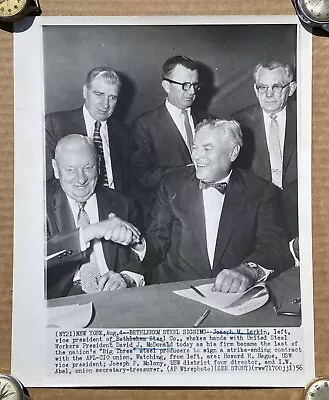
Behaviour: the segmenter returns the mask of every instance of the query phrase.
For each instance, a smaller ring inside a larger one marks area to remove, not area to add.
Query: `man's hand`
[[[113,213],[110,213],[107,219],[94,224],[90,224],[83,228],[83,237],[86,243],[87,243],[94,239],[99,239],[103,238],[106,240],[111,240],[116,243],[124,245],[129,245],[134,242],[139,241],[140,237],[140,233],[138,229],[128,222],[122,220]]]
[[[213,291],[217,291],[225,293],[229,293],[244,292],[252,286],[257,282],[257,271],[246,264],[242,264],[237,267],[232,269],[224,269],[217,275],[215,283],[212,289]]]
[[[99,291],[105,291],[109,290],[122,289],[127,287],[126,283],[122,276],[120,274],[113,271],[108,271],[107,273],[100,277],[98,284]]]

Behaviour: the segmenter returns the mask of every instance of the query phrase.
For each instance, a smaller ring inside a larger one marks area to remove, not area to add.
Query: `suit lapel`
[[[162,107],[161,113],[159,113],[160,119],[160,126],[164,127],[166,134],[168,137],[168,142],[171,146],[179,149],[188,162],[191,162],[191,156],[184,140],[176,125],[167,109],[164,104]]]
[[[99,218],[99,222],[108,218],[108,214],[112,211],[113,207],[113,200],[110,195],[111,188],[105,194],[101,189],[96,193],[97,199],[98,210]],[[114,266],[116,265],[116,257],[117,253],[118,245],[112,242],[113,241],[108,241],[102,240],[103,251],[107,266],[108,266],[109,270],[114,270]],[[115,209],[117,210],[117,206]]]
[[[262,165],[257,168],[259,172],[263,168],[262,176],[266,179],[272,180],[269,153],[267,143],[265,126],[263,113],[261,107],[257,105],[254,111],[255,113],[254,123],[255,139],[256,153],[259,157],[259,159]]]
[[[58,184],[58,189],[56,190],[53,198],[54,216],[55,223],[57,228],[58,232],[63,232],[71,230],[75,228],[75,223],[73,215],[69,203],[65,194],[61,187]]]
[[[240,216],[246,199],[245,186],[238,171],[233,171],[227,189],[221,215],[217,236],[217,239],[215,252],[213,266],[213,271],[220,261],[226,248],[235,229],[236,223]]]
[[[107,121],[108,139],[110,151],[111,159],[111,163],[113,178],[116,190],[123,191],[123,175],[122,158],[120,150],[121,150],[120,142],[116,131],[114,122],[111,116]]]
[[[83,115],[83,109],[82,107],[78,109],[77,109],[72,112],[71,118],[71,122],[74,128],[75,125],[76,127],[76,132],[73,133],[78,133],[86,136],[87,135],[87,131],[84,118]]]
[[[283,177],[286,170],[293,152],[296,148],[297,144],[297,129],[296,112],[294,112],[294,107],[288,103],[287,107],[286,118],[285,140],[284,143],[283,166]]]

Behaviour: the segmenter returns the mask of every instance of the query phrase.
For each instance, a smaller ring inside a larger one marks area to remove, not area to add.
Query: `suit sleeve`
[[[47,246],[47,256],[49,256],[59,252],[64,252],[48,260],[47,265],[48,269],[62,264],[82,262],[85,253],[81,252],[79,234],[79,229],[74,229],[74,230],[63,232],[58,233],[50,237],[48,235]]]
[[[55,132],[54,122],[51,116],[50,115],[46,115],[45,120],[45,140],[46,174],[46,179],[47,181],[53,177],[54,175],[52,165],[52,159],[54,158],[56,145],[57,144],[57,140]]]
[[[275,188],[271,185],[269,185],[259,203],[257,208],[255,232],[255,244],[252,253],[245,258],[244,262],[254,262],[269,270],[273,270],[275,273],[279,273],[293,266],[293,258],[289,250],[289,246],[283,225],[282,219],[278,204]]]
[[[133,125],[133,133],[134,149],[132,159],[133,174],[144,188],[154,191],[156,191],[159,185],[161,178],[168,172],[173,171],[177,167],[164,166],[158,167],[156,156],[151,134],[148,127],[143,118],[138,118]],[[168,148],[168,154],[170,154],[170,148]],[[169,142],[167,146],[171,146]]]

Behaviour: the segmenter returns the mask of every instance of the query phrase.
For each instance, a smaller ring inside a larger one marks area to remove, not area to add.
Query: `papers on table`
[[[90,322],[92,317],[93,307],[92,302],[86,304],[80,305],[69,305],[65,306],[55,307],[48,308],[48,322],[47,327],[58,328],[72,329],[81,328],[87,327]]]
[[[234,315],[241,315],[249,312],[261,307],[268,301],[269,295],[266,287],[264,283],[259,283],[245,292],[239,293],[224,293],[212,291],[213,284],[206,284],[195,287],[206,297],[199,295],[192,289],[187,289],[175,291],[173,292],[183,297],[191,299],[207,305],[220,310],[226,313]]]

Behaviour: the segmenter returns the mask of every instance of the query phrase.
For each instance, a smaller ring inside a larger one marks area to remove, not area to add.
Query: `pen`
[[[208,308],[198,319],[194,324],[193,327],[196,328],[205,320],[210,313],[210,311]]]
[[[193,289],[196,293],[202,297],[206,297],[205,296],[202,292],[192,285],[190,286],[192,290]]]

